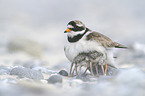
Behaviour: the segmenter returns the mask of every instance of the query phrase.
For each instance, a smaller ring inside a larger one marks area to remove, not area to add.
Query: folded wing
[[[114,48],[112,47],[119,48],[127,48],[127,47],[123,45],[113,41],[111,39],[104,35],[100,33],[96,32],[94,32],[90,33],[87,37],[87,40],[94,40],[99,43],[106,48]]]

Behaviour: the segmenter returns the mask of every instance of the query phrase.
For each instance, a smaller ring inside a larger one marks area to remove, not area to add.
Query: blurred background
[[[69,96],[78,96],[82,95],[89,96],[87,95],[96,96],[145,96],[145,28],[145,0],[0,0],[0,96],[49,96],[59,96]],[[86,77],[80,76],[70,77],[66,77],[70,68],[70,63],[65,56],[64,51],[64,45],[66,41],[66,34],[63,34],[67,27],[67,23],[72,20],[79,20],[83,22],[87,27],[91,29],[101,33],[111,38],[111,39],[128,47],[128,49],[118,49],[114,50],[115,60],[118,65],[119,69],[111,71],[110,72],[117,75],[108,76],[92,77],[88,75]]]
[[[141,53],[145,53],[145,46],[144,44],[145,40],[144,35],[145,37],[145,0],[107,0],[103,1],[97,0],[42,0],[0,0],[0,63],[6,65],[14,64],[18,64],[24,61],[29,60],[41,60],[46,62],[49,66],[57,64],[63,62],[69,62],[64,54],[63,47],[65,43],[66,39],[66,34],[63,33],[66,28],[67,23],[71,20],[80,20],[89,28],[96,31],[100,32],[115,41],[140,51]],[[124,54],[119,56],[126,57],[126,50],[120,50]],[[130,61],[132,61],[128,55],[129,61],[124,61],[120,63],[127,63]],[[133,50],[128,54],[132,55]],[[143,58],[138,61],[141,62]],[[118,60],[123,60],[122,58]]]

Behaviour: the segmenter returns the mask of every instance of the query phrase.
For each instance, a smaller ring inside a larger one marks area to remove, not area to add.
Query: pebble
[[[18,82],[13,78],[6,78],[1,80],[0,81],[2,81],[4,83],[10,83],[8,84],[12,83],[10,84],[16,84]]]
[[[87,75],[79,74],[81,75],[77,75],[77,76],[73,78],[75,79],[79,79],[85,82],[88,81],[90,81],[90,77],[91,76]]]
[[[8,46],[8,50],[10,53],[22,51],[32,56],[37,57],[41,57],[42,56],[43,46],[39,43],[36,41],[31,40],[27,38],[23,38],[22,36],[22,38],[18,37],[13,37],[15,38],[12,38],[8,44],[7,48]]]
[[[25,62],[23,65],[23,67],[28,68],[32,69],[31,68],[35,65],[33,62]]]
[[[48,83],[54,84],[57,83],[62,83],[63,80],[61,75],[56,75],[58,74],[54,75],[53,75],[48,78],[50,79],[47,79]]]
[[[111,76],[112,75],[116,75],[118,71],[118,69],[111,66],[108,66],[106,75]],[[103,74],[102,70],[100,66],[98,66],[98,73],[99,75],[103,75]],[[94,74],[96,74],[96,70],[95,67],[93,68]],[[89,68],[89,70],[90,70],[90,69]]]
[[[15,67],[17,68],[13,68],[10,73],[10,75],[17,75],[19,77],[26,77],[32,79],[39,80],[44,79],[44,78],[41,72],[30,69],[21,67]]]
[[[0,66],[0,75],[5,75],[10,73],[10,69],[7,68],[3,66]]]
[[[51,75],[52,74],[56,74],[58,72],[51,70],[49,70],[49,69],[38,66],[35,67],[31,69],[35,70],[40,71],[40,72]]]
[[[59,71],[59,74],[63,76],[68,76],[68,72],[64,70],[60,70],[62,71]]]

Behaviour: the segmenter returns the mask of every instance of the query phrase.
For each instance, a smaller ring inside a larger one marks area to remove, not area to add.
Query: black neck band
[[[89,29],[87,27],[85,31],[83,34],[79,34],[76,36],[72,37],[72,38],[68,36],[68,41],[71,43],[77,42],[78,41],[87,33]]]

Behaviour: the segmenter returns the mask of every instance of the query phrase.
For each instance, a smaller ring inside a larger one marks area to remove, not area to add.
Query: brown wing
[[[119,48],[128,48],[126,47],[125,46],[111,40],[111,39],[104,35],[100,33],[96,32],[93,32],[91,33],[87,36],[87,40],[95,40],[97,42],[102,43],[100,44],[106,48],[110,48],[112,47]]]

